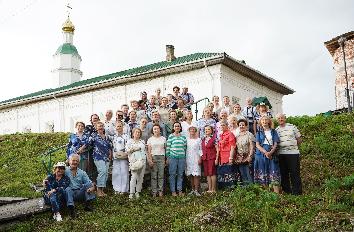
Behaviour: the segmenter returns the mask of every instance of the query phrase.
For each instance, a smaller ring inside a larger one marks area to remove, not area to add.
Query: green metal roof
[[[59,91],[67,90],[73,88],[87,85],[115,78],[123,77],[128,76],[135,75],[158,70],[174,66],[196,61],[201,60],[215,56],[219,56],[224,53],[195,53],[185,56],[179,57],[172,61],[164,61],[147,65],[126,70],[106,75],[96,77],[76,82],[62,87],[51,89],[47,89],[14,98],[10,99],[0,102],[0,104],[10,103],[11,102],[20,100],[24,100],[28,98],[39,97],[42,95],[53,93]],[[60,49],[66,44],[63,44],[57,51],[63,50],[68,51],[65,49]],[[77,52],[76,48],[72,45],[71,45],[75,50]]]
[[[62,54],[71,54],[77,56],[81,59],[81,57],[78,52],[75,46],[69,43],[65,43],[60,46],[59,47],[56,52],[55,55]]]

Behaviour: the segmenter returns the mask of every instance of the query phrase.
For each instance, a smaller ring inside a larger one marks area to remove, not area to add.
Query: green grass
[[[95,203],[96,209],[94,213],[85,213],[79,205],[79,218],[72,221],[64,212],[64,221],[60,223],[55,223],[49,217],[49,213],[35,216],[28,220],[7,228],[11,231],[186,231],[354,231],[354,114],[328,117],[317,116],[313,117],[297,117],[289,118],[289,122],[297,125],[303,135],[301,169],[304,188],[304,196],[277,195],[257,186],[251,186],[247,188],[237,188],[231,191],[219,192],[215,196],[189,197],[183,197],[173,198],[169,196],[162,199],[156,199],[149,197],[146,191],[140,200],[130,201],[126,197],[110,194],[106,199],[98,199]],[[67,134],[61,133],[54,134],[19,134],[0,137],[0,196],[23,196],[34,197],[39,195],[30,189],[28,183],[39,183],[45,175],[45,169],[41,164],[39,154],[44,152],[50,147],[62,145],[67,141]],[[62,159],[66,154],[59,151],[56,155],[56,160]]]

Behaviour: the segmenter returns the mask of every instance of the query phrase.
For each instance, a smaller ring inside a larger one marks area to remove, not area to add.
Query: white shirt
[[[151,146],[151,152],[152,156],[163,155],[164,157],[165,153],[166,138],[162,136],[158,137],[153,136],[148,139],[147,144],[149,146]]]

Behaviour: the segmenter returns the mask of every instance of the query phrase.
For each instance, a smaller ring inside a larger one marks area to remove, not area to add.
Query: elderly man
[[[123,116],[124,122],[128,122],[129,121],[129,117],[128,112],[129,114],[129,108],[128,104],[122,104],[121,107],[121,111],[123,112]]]
[[[224,96],[223,99],[223,104],[222,111],[223,109],[226,110],[228,115],[232,114],[233,112],[233,111],[232,107],[230,103],[230,99],[229,96]]]
[[[188,91],[188,87],[183,87],[182,90],[182,92],[180,96],[183,98],[185,105],[185,106],[187,109],[191,109],[191,106],[194,102],[194,96],[190,93]]]
[[[115,124],[113,120],[112,119],[113,115],[113,111],[111,110],[107,110],[105,114],[104,129],[105,127],[105,134],[109,136],[113,136],[115,133]]]
[[[277,120],[279,125],[276,129],[279,136],[280,141],[278,145],[279,149],[278,148],[280,170],[281,178],[281,185],[284,192],[289,193],[296,195],[300,195],[302,192],[302,186],[300,174],[300,154],[298,146],[300,145],[301,141],[301,135],[299,131],[296,126],[286,122],[286,116],[283,114],[277,114]]]
[[[161,135],[166,138],[167,136],[165,124],[161,121],[160,120],[160,115],[158,111],[159,110],[156,110],[152,111],[152,121],[147,123],[147,125],[148,137],[149,139],[152,135],[152,129],[155,124],[158,124],[160,126],[161,130]]]
[[[85,211],[93,211],[93,207],[92,207],[91,203],[96,197],[94,193],[95,187],[92,182],[89,178],[85,171],[78,168],[78,166],[80,161],[80,157],[77,153],[70,156],[69,163],[71,167],[67,167],[64,174],[70,178],[70,186],[65,189],[65,193],[70,216],[74,219],[76,216],[74,204],[74,201],[85,201]]]
[[[257,112],[256,111],[256,107],[252,106],[252,100],[251,98],[247,98],[246,100],[246,104],[247,104],[243,109],[242,113],[245,118],[247,119],[248,123],[248,128],[251,133],[255,134],[254,127],[253,128],[255,117]]]

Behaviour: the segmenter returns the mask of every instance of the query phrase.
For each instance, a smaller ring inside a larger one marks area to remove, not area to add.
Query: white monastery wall
[[[220,96],[221,92],[220,85],[220,69],[221,65],[215,65],[210,67],[166,76],[159,77],[112,87],[70,96],[50,99],[45,101],[30,104],[0,111],[0,134],[6,134],[20,132],[49,132],[53,129],[55,131],[74,131],[74,123],[79,120],[89,124],[89,118],[92,113],[97,113],[103,121],[105,111],[110,108],[115,112],[124,103],[129,103],[131,100],[140,98],[140,92],[146,91],[148,96],[154,94],[157,88],[162,89],[162,96],[172,92],[172,88],[177,85],[178,87],[188,86],[190,91],[194,95],[196,100],[206,97],[210,99],[215,94]],[[203,107],[202,104],[198,106],[200,114]]]
[[[243,108],[246,104],[246,97],[252,97],[250,98],[257,97],[266,96],[270,102],[272,106],[272,111],[273,115],[282,112],[282,99],[283,95],[272,90],[263,85],[261,85],[250,79],[245,77],[226,66],[222,64],[221,71],[221,97],[228,95],[233,103],[239,102]]]

